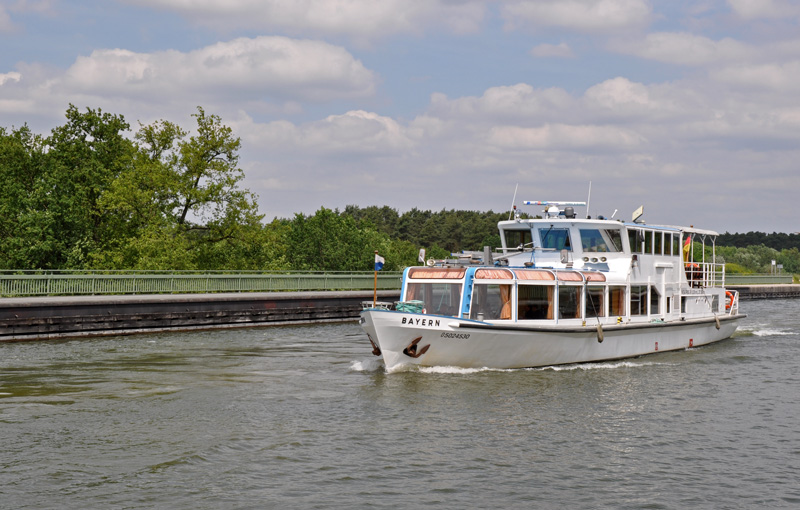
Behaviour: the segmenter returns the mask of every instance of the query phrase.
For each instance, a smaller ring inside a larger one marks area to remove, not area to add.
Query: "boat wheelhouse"
[[[724,264],[715,262],[715,232],[687,227],[664,226],[599,218],[576,218],[573,208],[583,203],[525,202],[546,207],[543,219],[514,219],[498,222],[502,245],[497,252],[468,253],[452,260],[428,261],[428,266],[408,268],[404,271],[401,298],[393,310],[368,309],[362,312],[362,325],[390,371],[404,365],[450,365],[468,367],[516,368],[623,358],[667,350],[683,349],[725,339],[735,331],[739,318],[737,293],[724,289]],[[707,241],[711,253],[706,261]]]

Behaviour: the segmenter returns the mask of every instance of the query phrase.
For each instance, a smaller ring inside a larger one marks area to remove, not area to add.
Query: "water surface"
[[[0,345],[0,507],[7,508],[445,508],[620,508],[629,509],[740,508],[798,508],[800,500],[800,300],[743,301],[742,310],[749,315],[733,338],[710,346],[613,362],[527,370],[467,370],[443,367],[387,375],[357,324],[346,324],[146,335]]]

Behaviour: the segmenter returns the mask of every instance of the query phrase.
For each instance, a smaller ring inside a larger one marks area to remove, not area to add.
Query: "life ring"
[[[734,296],[732,292],[730,291],[726,291],[725,296],[726,294],[726,310],[730,310],[733,304],[734,300]]]

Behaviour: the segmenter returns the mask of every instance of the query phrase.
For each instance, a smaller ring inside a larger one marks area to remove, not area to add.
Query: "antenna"
[[[643,205],[642,205],[633,212],[632,217],[632,222],[636,224],[643,214]]]
[[[509,220],[511,220],[515,210],[516,209],[515,202],[516,197],[518,189],[518,184],[517,182],[515,189],[514,195],[513,195],[511,211],[510,210]]]
[[[590,208],[589,206],[591,197],[591,193],[592,181],[590,181],[589,184],[589,188],[587,202],[586,211],[586,215],[587,219],[590,218]]]
[[[618,210],[619,209],[615,209],[613,213],[609,219],[613,219],[616,214],[617,214]]]

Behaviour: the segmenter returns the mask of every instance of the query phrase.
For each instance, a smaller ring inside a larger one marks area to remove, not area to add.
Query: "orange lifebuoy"
[[[725,294],[726,296],[726,310],[730,310],[733,304],[734,298],[734,296],[732,292],[728,291],[727,290]]]

